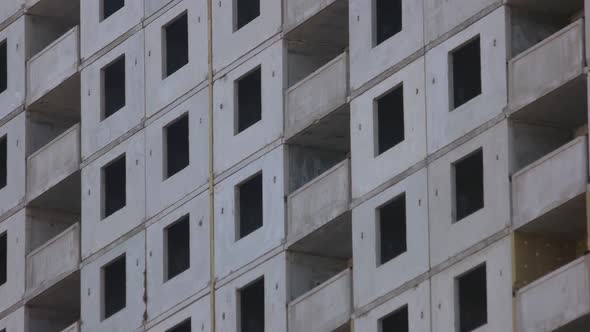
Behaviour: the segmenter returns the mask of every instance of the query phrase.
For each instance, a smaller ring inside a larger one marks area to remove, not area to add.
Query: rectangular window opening
[[[405,140],[404,113],[403,90],[403,86],[402,84],[384,95],[378,98],[376,102],[377,112],[377,124],[376,128],[377,134],[377,155],[379,155]]]
[[[124,7],[125,3],[125,0],[102,0],[101,3],[101,10],[100,21],[102,21],[106,19]]]
[[[182,217],[164,230],[165,234],[166,262],[166,280],[170,280],[181,273],[189,269],[190,265],[190,216],[188,215]]]
[[[239,305],[239,332],[259,332],[265,330],[265,301],[264,278],[261,278],[244,287],[238,291]]]
[[[126,161],[125,154],[102,168],[103,199],[103,219],[108,217],[122,208],[126,206]]]
[[[458,161],[453,164],[454,176],[454,196],[455,222],[459,221],[464,218],[476,212],[484,207],[484,184],[483,161],[483,150],[479,149]]]
[[[458,303],[458,310],[459,332],[467,332],[472,331],[486,324],[487,324],[487,300],[486,267],[485,263],[458,277],[456,280]]]
[[[8,256],[7,249],[8,251],[7,244],[7,233],[5,232],[1,234],[0,235],[0,286],[5,284],[7,281],[7,269],[8,259],[7,261]]]
[[[121,310],[125,308],[126,304],[126,256],[124,255],[109,263],[102,268],[103,290],[103,319],[107,319]]]
[[[238,204],[237,208],[238,222],[237,240],[241,239],[263,226],[263,179],[262,172],[261,172],[237,186],[237,195],[236,199]]]
[[[164,72],[163,79],[171,75],[189,63],[189,59],[188,18],[188,13],[185,12],[163,27],[164,31],[164,40],[165,50],[163,58],[164,60]]]
[[[190,318],[186,320],[175,326],[170,329],[166,330],[166,332],[191,332],[191,320]]]
[[[405,194],[402,194],[378,209],[379,236],[380,264],[383,264],[391,260],[407,251],[406,216],[406,201]]]
[[[189,165],[189,115],[186,113],[164,128],[165,134],[165,149],[164,153],[165,159],[165,179],[169,178],[184,169]]]
[[[379,320],[379,332],[409,332],[408,311],[408,306],[406,305],[400,308],[389,314]]]
[[[234,32],[240,29],[256,18],[260,15],[260,0],[235,0],[235,8],[237,12],[234,19]]]
[[[451,52],[451,59],[452,75],[452,80],[450,85],[453,92],[451,110],[459,107],[481,94],[482,90],[481,75],[481,58],[480,39],[478,35],[477,37]]]
[[[8,63],[7,54],[7,41],[5,40],[1,42],[0,43],[0,93],[1,93],[7,90],[7,79],[8,81],[7,72]]]
[[[125,60],[125,56],[123,55],[103,68],[101,72],[103,97],[103,109],[102,120],[106,119],[124,107],[126,103]]]
[[[374,26],[375,32],[375,46],[378,45],[402,31],[402,0],[375,0],[374,6],[375,12],[374,16],[375,20]]]
[[[0,137],[0,189],[6,188],[7,184],[7,170],[8,166],[7,151],[7,137],[6,135],[2,137]]]
[[[237,117],[237,127],[234,134],[240,133],[262,119],[262,100],[261,77],[261,68],[259,67],[243,76],[236,81],[237,97]]]

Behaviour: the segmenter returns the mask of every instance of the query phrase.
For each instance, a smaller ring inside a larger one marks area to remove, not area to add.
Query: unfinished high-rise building
[[[588,69],[590,57],[590,0],[0,0],[0,332],[590,332]]]

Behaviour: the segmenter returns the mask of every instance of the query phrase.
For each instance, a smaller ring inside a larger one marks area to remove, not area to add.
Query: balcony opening
[[[4,285],[7,281],[7,262],[8,264],[7,255],[7,233],[5,232],[2,234],[0,234],[0,286]]]
[[[164,72],[163,79],[171,75],[189,63],[189,59],[188,18],[188,14],[185,12],[169,23],[163,28],[164,32],[164,42],[165,48],[163,66],[164,64]]]
[[[101,72],[103,99],[103,109],[102,120],[106,119],[125,106],[126,102],[125,56],[123,55],[103,68]]]
[[[175,326],[170,329],[166,330],[166,332],[191,332],[191,320],[190,318],[186,320]]]
[[[484,207],[484,191],[483,150],[479,149],[453,164],[454,186],[454,221],[456,222],[476,212]]]
[[[8,72],[7,67],[8,69],[7,48],[7,42],[5,39],[4,41],[0,43],[0,93],[6,91],[7,87],[7,82],[8,78],[7,76]]]
[[[101,3],[101,12],[100,21],[102,21],[106,19],[123,8],[125,4],[125,0],[102,0]]]
[[[374,19],[374,33],[375,47],[398,33],[402,31],[402,0],[375,0],[374,7],[375,12]]]
[[[240,29],[259,16],[260,16],[260,0],[233,0],[236,2],[234,6],[237,12],[234,18],[234,32]]]
[[[7,183],[7,168],[8,164],[7,155],[7,137],[6,135],[0,138],[0,189],[2,189],[6,187]]]
[[[121,310],[125,308],[126,304],[126,256],[124,255],[107,264],[107,265],[102,268],[103,302],[103,319],[107,319]]]
[[[481,72],[481,58],[480,37],[478,36],[451,52],[450,56],[451,60],[450,62],[451,70],[448,71],[452,74],[450,83],[452,95],[452,101],[451,110],[456,109],[482,93]]]
[[[237,227],[238,240],[243,238],[263,226],[263,180],[262,171],[256,175],[238,185],[236,192],[237,197],[236,198],[237,205],[236,210],[238,218]]]
[[[236,127],[235,134],[238,134],[256,123],[262,119],[262,98],[261,75],[261,68],[260,66],[237,80],[234,87],[237,89],[236,114]]]
[[[405,194],[403,194],[382,206],[378,210],[378,223],[379,227],[378,231],[379,235],[379,246],[380,258],[379,265],[383,264],[406,252],[407,248],[406,229],[406,203]]]
[[[402,307],[387,315],[379,320],[379,332],[409,332],[408,311],[408,305]]]
[[[404,118],[403,85],[400,85],[376,100],[376,118],[377,125],[375,127],[377,139],[377,155],[379,155],[400,143],[405,139]]]
[[[166,126],[164,129],[165,148],[164,153],[165,162],[164,179],[169,178],[184,169],[189,165],[189,115],[186,113]]]
[[[169,280],[181,273],[189,269],[190,265],[190,215],[185,215],[164,230],[165,234],[166,262],[166,273],[165,280]]]
[[[265,330],[265,300],[264,277],[259,279],[244,287],[238,291],[239,304],[239,308],[238,312],[239,316],[239,332],[259,332]]]
[[[457,310],[459,325],[459,332],[470,332],[487,323],[487,299],[486,266],[485,263],[460,276],[456,279],[458,307]]]
[[[103,167],[102,171],[103,201],[103,219],[108,217],[122,208],[126,206],[126,159],[124,155],[107,165]]]

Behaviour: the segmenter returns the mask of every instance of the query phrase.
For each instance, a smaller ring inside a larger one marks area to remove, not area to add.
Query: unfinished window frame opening
[[[0,190],[5,188],[7,186],[8,174],[8,142],[7,135],[3,135],[5,136],[0,137]]]
[[[405,0],[372,0],[373,17],[372,21],[373,47],[377,46],[388,40],[399,33],[403,30],[403,17],[402,2]]]
[[[260,65],[256,67],[240,77],[234,82],[235,100],[234,107],[235,111],[234,116],[234,136],[244,131],[262,120],[262,69]]]
[[[481,147],[452,163],[451,167],[452,171],[452,176],[453,222],[458,222],[484,208],[485,204],[485,186],[483,154],[483,149]]]
[[[166,330],[166,332],[191,332],[191,327],[192,323],[191,322],[191,318],[188,318],[176,325],[171,328]]]
[[[0,286],[4,285],[7,281],[8,261],[8,234],[5,230],[4,232],[0,233]]]
[[[126,290],[127,286],[126,263],[126,254],[123,254],[101,267],[101,298],[102,320],[106,320],[122,310],[126,307]]]
[[[374,110],[374,156],[376,157],[393,148],[405,140],[405,125],[404,102],[404,86],[402,82],[396,86],[373,100]]]
[[[7,45],[7,41],[6,39],[2,41],[0,41],[0,94],[6,91],[8,87],[8,58]]]
[[[101,121],[105,120],[126,106],[126,60],[125,53],[112,61],[101,69],[101,105]]]
[[[379,319],[378,324],[378,332],[389,332],[393,331],[398,332],[409,332],[409,312],[407,304],[403,306],[396,309],[395,310]]]
[[[455,287],[455,301],[456,305],[455,310],[457,326],[457,332],[469,332],[487,324],[488,320],[487,287],[487,268],[485,262],[456,277],[454,281]]]
[[[122,154],[101,168],[101,199],[102,203],[101,210],[102,219],[105,219],[112,215],[126,206],[127,201],[126,178],[126,155]]]
[[[407,218],[406,195],[404,192],[378,207],[376,210],[377,224],[376,231],[377,229],[377,266],[382,265],[394,259],[407,251]]]
[[[264,205],[263,200],[263,172],[260,171],[238,184],[235,188],[235,193],[236,229],[236,241],[244,238],[250,234],[263,227],[263,209]]]
[[[238,325],[236,330],[239,332],[259,332],[265,330],[265,278],[263,276],[238,289],[237,294],[237,314],[238,316],[236,321]]]
[[[185,10],[162,27],[162,79],[165,79],[178,71],[184,67],[189,63],[189,28],[188,11]],[[168,37],[173,36],[173,38]]]
[[[190,215],[188,214],[181,217],[169,225],[164,230],[164,246],[165,250],[164,257],[164,280],[165,282],[172,279],[190,268]]]
[[[163,154],[164,161],[163,168],[163,179],[165,180],[173,176],[190,165],[190,130],[189,113],[186,112],[163,127],[163,136],[164,140],[163,145],[164,149]]]
[[[260,0],[233,0],[233,33],[239,30],[251,22],[255,19],[260,16]]]
[[[125,0],[100,0],[100,22],[101,22],[113,15],[122,9],[125,5]]]
[[[482,94],[482,87],[481,44],[481,38],[479,34],[466,41],[451,51],[448,56],[449,76],[449,93],[450,111],[457,109]]]

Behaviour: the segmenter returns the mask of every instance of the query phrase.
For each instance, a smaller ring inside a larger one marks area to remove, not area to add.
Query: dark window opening
[[[379,216],[380,250],[380,264],[383,264],[393,259],[403,253],[407,251],[406,228],[406,204],[405,193],[378,209]]]
[[[237,133],[239,133],[261,120],[262,116],[261,75],[261,70],[260,67],[252,71],[238,80],[236,84],[238,100],[237,101]]]
[[[164,27],[165,52],[164,56],[165,58],[164,63],[165,67],[164,72],[165,73],[164,78],[171,75],[186,65],[189,61],[188,19],[188,14],[185,12]]]
[[[458,221],[470,215],[484,207],[484,185],[483,162],[483,151],[480,149],[475,152],[462,159],[454,164],[455,208],[455,221]]]
[[[125,106],[126,102],[125,62],[125,56],[122,56],[108,65],[102,70],[102,76],[103,94],[104,98],[103,103],[103,120],[107,118]]]
[[[256,18],[260,15],[260,0],[235,0],[237,3],[237,13],[236,26],[234,32],[240,29]]]
[[[451,53],[452,77],[453,105],[452,109],[457,108],[481,94],[482,90],[481,79],[481,71],[480,38],[478,37],[457,49]]]
[[[379,320],[379,332],[409,332],[408,311],[408,305],[398,309],[384,317]]]
[[[187,113],[165,127],[165,157],[166,163],[165,178],[169,178],[185,168],[189,165],[189,115]]]
[[[238,205],[237,209],[239,218],[238,223],[238,229],[239,239],[243,238],[263,226],[263,180],[262,173],[260,173],[239,185],[237,191],[237,196]]]
[[[7,244],[7,233],[5,232],[2,234],[0,234],[0,286],[6,283],[7,281],[7,262],[8,264],[7,257],[7,249],[8,251]]]
[[[126,257],[123,255],[102,268],[103,283],[104,319],[106,319],[123,309],[126,305]]]
[[[166,332],[191,332],[191,320],[190,318],[186,320],[177,325],[172,328],[167,330]]]
[[[179,274],[187,270],[190,266],[190,219],[189,215],[181,217],[181,218],[165,229],[166,251],[167,267],[166,280],[172,279]]]
[[[260,332],[265,330],[265,301],[264,278],[262,278],[239,290],[239,300],[240,308],[239,312],[240,316],[239,323],[240,321],[240,332]]]
[[[378,153],[379,155],[405,140],[404,117],[403,85],[389,92],[377,100],[377,115]]]
[[[0,43],[0,93],[6,91],[7,87],[7,79],[8,81],[7,73],[8,75],[7,69],[8,65],[7,52],[7,43],[5,39],[4,41]]]
[[[123,156],[112,162],[103,168],[102,172],[103,178],[102,182],[104,187],[103,196],[104,201],[103,210],[104,208],[103,218],[108,217],[125,206],[126,204],[126,159],[124,155]]]
[[[458,293],[458,298],[459,332],[469,332],[487,323],[487,305],[486,264],[481,265],[457,278]]]
[[[374,16],[376,20],[375,24],[376,40],[376,46],[398,33],[402,31],[402,0],[376,0],[375,7],[376,15]]]
[[[0,189],[6,187],[7,183],[7,168],[8,164],[7,155],[7,137],[5,136],[1,138],[0,139]]]
[[[101,14],[101,21],[108,18],[109,17],[124,7],[126,1],[122,0],[102,0],[101,3],[102,3]]]

